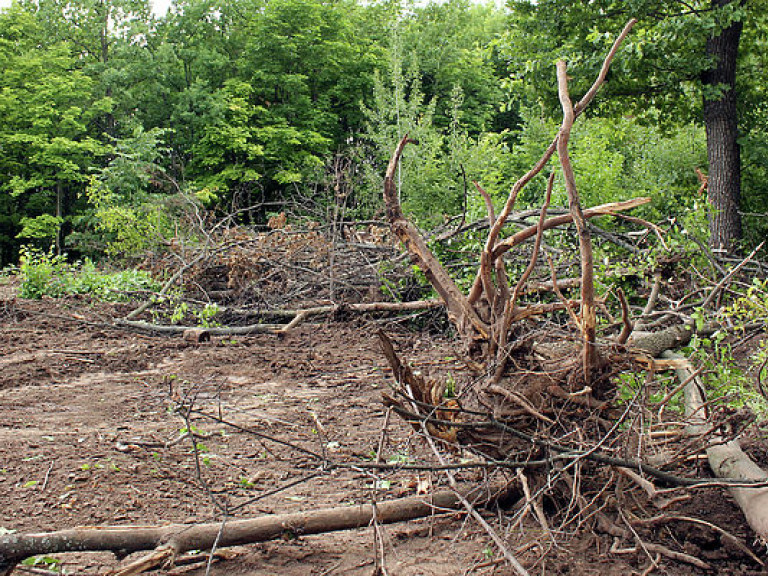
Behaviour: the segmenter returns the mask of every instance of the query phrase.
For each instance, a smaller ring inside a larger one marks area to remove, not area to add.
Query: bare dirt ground
[[[391,379],[375,336],[377,322],[365,320],[302,325],[285,338],[269,335],[214,339],[202,344],[190,344],[177,337],[153,337],[112,329],[109,320],[126,314],[126,305],[95,304],[87,299],[28,301],[15,299],[12,287],[4,286],[0,300],[0,527],[21,532],[54,530],[83,525],[138,525],[216,521],[222,517],[217,505],[225,505],[235,518],[314,509],[415,494],[420,487],[441,485],[442,477],[405,471],[375,475],[358,471],[324,471],[317,461],[288,447],[197,416],[192,423],[198,438],[197,464],[191,440],[182,437],[187,423],[174,409],[180,400],[194,400],[195,407],[243,427],[320,452],[338,461],[364,461],[382,448],[384,461],[427,461],[426,449],[406,424],[394,418],[386,425],[380,395]],[[511,574],[484,531],[474,522],[453,514],[381,527],[377,543],[373,527],[242,547],[212,566],[211,574],[373,575],[379,562],[389,575]],[[640,574],[649,562],[644,556],[607,554],[611,539],[589,535],[573,539],[566,536],[545,555],[541,546],[524,546],[541,535],[538,525],[528,524],[513,533],[504,533],[510,523],[501,511],[485,511],[533,574]],[[670,534],[680,546],[716,565],[720,574],[760,574],[756,566],[709,531],[691,529]],[[412,361],[437,373],[463,374],[453,342],[438,335],[400,330],[395,339]],[[749,543],[750,534],[737,509],[718,491],[705,492],[691,506]],[[103,574],[119,564],[110,553],[59,555],[62,570],[71,574]],[[696,574],[690,567],[663,559],[655,573]],[[205,574],[205,565],[167,567],[161,574]],[[275,490],[304,478],[310,478],[284,490]],[[466,473],[463,479],[474,482],[481,479]]]

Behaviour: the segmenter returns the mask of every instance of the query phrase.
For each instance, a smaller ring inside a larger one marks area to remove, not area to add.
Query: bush
[[[110,273],[100,271],[93,262],[88,259],[82,262],[68,263],[65,255],[55,255],[50,251],[46,253],[30,247],[23,247],[21,251],[19,272],[20,282],[19,294],[22,298],[39,299],[45,296],[56,298],[76,294],[87,294],[104,301],[119,301],[129,299],[129,292],[139,290],[159,290],[160,285],[146,272],[132,269]]]

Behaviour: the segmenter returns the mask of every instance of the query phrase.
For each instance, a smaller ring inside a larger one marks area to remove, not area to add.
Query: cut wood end
[[[209,331],[205,329],[199,328],[191,328],[184,331],[182,336],[185,341],[193,343],[200,343],[207,342],[211,340],[211,335]]]

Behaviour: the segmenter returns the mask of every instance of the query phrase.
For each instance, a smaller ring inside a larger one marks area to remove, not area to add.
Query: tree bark
[[[738,438],[726,441],[719,436],[713,435],[710,439],[706,451],[709,465],[717,477],[762,482],[768,481],[768,474],[752,461],[748,455],[741,449]],[[675,370],[680,382],[689,381],[684,390],[686,419],[688,424],[683,432],[688,436],[697,437],[708,430],[707,408],[708,404],[704,394],[704,384],[695,375],[690,367],[682,367]],[[764,542],[768,539],[768,487],[763,485],[758,487],[738,486],[730,486],[728,490],[744,514],[748,524],[753,529],[760,540]],[[667,351],[662,354],[663,359],[686,359],[671,351]]]
[[[430,495],[409,497],[377,503],[375,509],[371,503],[241,520],[231,520],[222,527],[222,523],[193,525],[173,524],[161,526],[91,527],[77,528],[47,533],[0,535],[0,574],[8,576],[17,563],[30,556],[68,552],[93,551],[111,551],[125,554],[143,550],[168,549],[173,555],[194,549],[210,549],[215,543],[219,548],[273,540],[287,535],[298,536],[367,527],[374,519],[383,524],[405,521],[461,508],[461,496],[478,503],[489,502],[504,492],[496,490],[490,491],[477,487],[461,491],[443,490]],[[152,557],[163,561],[167,555],[156,557]]]
[[[704,89],[703,114],[706,131],[709,169],[708,188],[708,200],[711,212],[709,227],[711,247],[716,250],[733,251],[742,236],[741,216],[739,212],[741,191],[740,151],[738,141],[737,98],[735,83],[738,51],[742,27],[742,21],[733,21],[728,26],[706,40],[706,55],[713,60],[712,67],[703,73],[702,80]],[[711,0],[712,9],[719,10],[735,2],[734,0]]]

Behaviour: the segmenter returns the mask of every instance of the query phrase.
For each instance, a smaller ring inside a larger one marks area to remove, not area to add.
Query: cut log
[[[427,496],[414,496],[375,504],[363,504],[241,520],[196,525],[182,524],[162,526],[86,527],[47,533],[7,534],[0,536],[0,575],[9,576],[16,564],[28,557],[67,552],[110,551],[123,555],[137,551],[156,550],[150,557],[165,563],[169,554],[158,552],[171,549],[173,555],[195,549],[211,549],[216,541],[218,548],[262,542],[288,536],[292,537],[365,527],[375,518],[378,523],[394,523],[427,516],[447,510],[455,510],[462,507],[460,494],[454,491],[446,490]],[[462,497],[475,502],[486,503],[499,493],[476,488],[462,492]]]
[[[720,478],[741,479],[748,481],[768,481],[768,474],[753,462],[741,448],[737,439],[726,442],[715,436],[710,439],[706,452],[709,464],[715,475]],[[742,511],[749,525],[763,542],[768,542],[768,486],[760,487],[746,487],[732,486],[727,489]],[[697,436],[707,429],[706,418],[706,400],[702,383],[690,367],[676,368],[676,375],[682,382],[688,380],[684,390],[686,415],[689,424],[684,433],[692,436]],[[671,351],[667,351],[662,354],[663,358],[682,359],[683,357]]]

